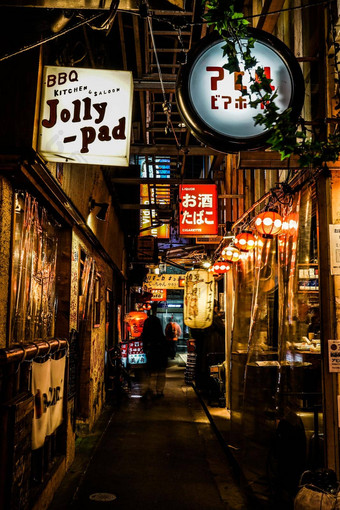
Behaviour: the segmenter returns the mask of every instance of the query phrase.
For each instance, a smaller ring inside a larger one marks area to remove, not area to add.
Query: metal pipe
[[[48,354],[52,354],[68,347],[68,341],[65,339],[54,338],[50,340],[42,340],[25,344],[15,344],[8,348],[0,349],[0,365],[4,365],[8,363],[16,362],[20,363],[25,360],[32,360],[38,356],[44,356]]]

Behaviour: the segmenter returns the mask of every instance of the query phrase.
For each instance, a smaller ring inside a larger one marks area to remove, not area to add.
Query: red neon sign
[[[218,234],[217,199],[217,187],[213,184],[199,184],[197,185],[180,185],[180,201],[179,212],[180,236],[212,236]]]

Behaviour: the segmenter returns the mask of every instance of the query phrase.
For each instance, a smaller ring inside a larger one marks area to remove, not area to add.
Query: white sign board
[[[40,110],[38,152],[47,161],[120,166],[129,166],[129,160],[133,87],[132,73],[127,71],[119,71],[64,67],[45,66]]]
[[[146,281],[143,287],[153,289],[151,288],[158,289],[184,289],[184,275],[172,274],[164,274],[160,275],[152,274],[148,274],[146,277]]]
[[[329,372],[340,372],[340,340],[328,340],[328,348],[329,368]]]
[[[196,61],[191,72],[189,84],[189,89],[192,103],[198,114],[205,121],[207,125],[221,134],[238,138],[251,137],[265,131],[263,125],[255,125],[254,120],[257,111],[249,107],[249,99],[242,95],[241,85],[236,81],[240,73],[230,73],[222,67],[226,60],[222,49],[226,42],[222,41],[208,48]],[[261,41],[256,41],[252,50],[252,55],[257,59],[257,65],[263,68],[268,79],[272,79],[272,86],[278,91],[278,96],[275,102],[281,112],[286,110],[289,105],[293,88],[291,74],[284,60],[273,48]],[[243,78],[242,87],[250,89],[251,83],[249,73],[242,71]],[[244,51],[246,44],[246,40],[240,39]],[[260,104],[257,109],[261,111]]]
[[[329,224],[330,246],[330,267],[332,275],[340,275],[340,224]]]
[[[63,410],[64,388],[65,370],[66,356],[57,360],[49,359],[43,363],[32,362],[31,389],[34,399],[34,413],[32,425],[32,450],[37,449],[44,445],[46,436],[51,435],[62,422],[63,418]]]

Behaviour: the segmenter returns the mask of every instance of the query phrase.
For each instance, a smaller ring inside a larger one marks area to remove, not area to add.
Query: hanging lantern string
[[[259,199],[237,220],[233,223],[232,230],[234,231],[251,216],[251,213],[260,205],[268,199],[272,198],[272,204],[274,204],[273,195],[273,191],[275,196],[276,201],[282,200],[283,195],[288,189],[285,185],[289,186],[289,193],[294,194],[301,190],[305,185],[309,183],[311,184],[315,182],[319,175],[326,168],[322,167],[317,169],[313,169],[312,174],[307,174],[309,170],[304,169],[299,172],[294,178],[298,178],[299,183],[293,186],[286,183],[280,183],[274,188],[273,188],[266,193]],[[302,179],[302,176],[307,175],[306,178]],[[252,222],[252,218],[248,224],[250,225]],[[265,208],[261,209],[264,210]]]

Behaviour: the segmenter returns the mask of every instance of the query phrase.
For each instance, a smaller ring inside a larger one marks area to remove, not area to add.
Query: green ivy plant
[[[296,123],[292,120],[290,108],[281,113],[275,102],[277,91],[272,89],[271,80],[265,76],[264,69],[257,65],[257,61],[251,52],[254,45],[254,39],[248,36],[249,21],[245,19],[243,13],[237,12],[236,7],[237,0],[203,0],[207,11],[204,16],[208,24],[214,28],[224,40],[223,55],[227,60],[223,67],[231,73],[240,71],[240,63],[239,59],[241,56],[244,71],[248,71],[250,78],[250,92],[241,86],[242,94],[249,96],[249,105],[254,109],[260,104],[264,104],[264,109],[254,117],[255,125],[262,125],[265,129],[270,131],[270,136],[267,142],[272,150],[280,153],[282,160],[296,154],[299,159],[299,166],[319,168],[329,161],[335,162],[339,159],[340,151],[340,134],[337,122],[333,133],[324,140],[317,140],[315,134],[308,130],[302,117]],[[337,56],[340,50],[340,46],[337,42],[333,31],[333,37],[335,53],[335,63],[336,75],[339,76]],[[247,39],[247,44],[241,44],[241,39]],[[242,84],[242,74],[238,78],[239,83]],[[335,81],[339,86],[339,80]],[[336,109],[340,110],[340,104]],[[251,73],[251,69],[256,71]]]

